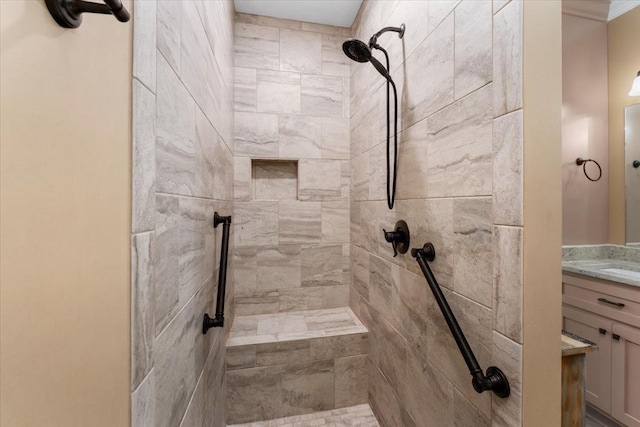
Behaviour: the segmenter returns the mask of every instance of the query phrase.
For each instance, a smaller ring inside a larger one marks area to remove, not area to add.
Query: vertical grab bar
[[[226,289],[227,264],[229,240],[229,231],[231,223],[231,216],[220,216],[216,211],[214,214],[213,225],[215,229],[221,222],[223,226],[222,245],[220,259],[218,285],[215,317],[211,318],[207,313],[204,314],[202,330],[202,334],[206,334],[209,329],[213,327],[224,327],[224,309]]]
[[[481,393],[488,390],[493,391],[499,398],[507,398],[510,394],[510,386],[507,378],[499,368],[491,366],[487,369],[486,376],[483,372],[467,340],[436,279],[427,262],[435,260],[435,248],[431,243],[427,243],[421,248],[412,248],[411,255],[415,257],[423,273],[462,355],[466,363],[472,377],[472,385],[476,392]]]

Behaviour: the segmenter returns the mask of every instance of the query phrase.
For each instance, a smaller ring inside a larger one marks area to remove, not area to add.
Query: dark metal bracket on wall
[[[113,15],[119,22],[127,22],[131,19],[129,13],[120,0],[104,0],[105,4],[89,2],[81,0],[45,0],[46,5],[54,20],[61,26],[65,28],[78,28],[82,22],[82,13],[89,13],[106,14]]]
[[[510,394],[510,387],[508,379],[499,368],[492,366],[488,368],[485,374],[479,364],[460,326],[427,262],[433,261],[436,255],[434,246],[430,243],[426,243],[422,248],[415,248],[411,249],[411,255],[415,257],[424,275],[440,309],[472,376],[472,385],[476,392],[481,393],[488,390],[493,391],[499,398],[507,398]]]
[[[218,284],[215,317],[212,318],[205,312],[203,319],[202,333],[206,334],[209,329],[213,327],[224,327],[224,308],[226,292],[226,285],[227,267],[229,240],[229,232],[232,216],[220,216],[216,211],[214,214],[213,225],[216,229],[219,224],[223,224],[222,246],[221,250],[220,259]]]

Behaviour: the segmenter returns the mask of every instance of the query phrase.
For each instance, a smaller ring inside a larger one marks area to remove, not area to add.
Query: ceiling
[[[344,27],[351,27],[363,0],[246,0],[234,0],[235,8],[236,12],[287,19]]]
[[[608,17],[609,21],[613,19],[640,5],[640,0],[612,0],[610,5]]]

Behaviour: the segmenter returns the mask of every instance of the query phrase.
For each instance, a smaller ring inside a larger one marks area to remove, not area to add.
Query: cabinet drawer
[[[633,292],[640,292],[640,290],[630,289],[617,289],[603,283],[593,281],[589,281],[565,275],[563,278],[563,303],[570,305],[619,321],[636,326],[640,326],[640,303],[636,301],[637,297]]]

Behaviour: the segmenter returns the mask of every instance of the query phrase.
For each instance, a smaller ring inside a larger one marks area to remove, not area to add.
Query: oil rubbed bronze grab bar
[[[82,13],[89,13],[106,14],[113,15],[119,22],[127,22],[131,19],[129,13],[120,0],[104,0],[105,4],[89,2],[81,0],[45,0],[46,5],[50,13],[56,22],[61,26],[65,28],[78,28],[82,22]]]
[[[224,327],[224,309],[226,290],[227,261],[228,257],[229,237],[229,231],[231,223],[231,216],[221,216],[215,211],[213,223],[215,229],[221,222],[223,226],[222,245],[220,257],[220,261],[216,307],[215,317],[211,318],[207,313],[204,314],[202,330],[202,334],[206,334],[209,329],[213,327]]]
[[[480,393],[489,390],[493,391],[499,398],[507,398],[510,394],[510,386],[507,378],[499,368],[491,366],[487,370],[485,375],[477,360],[444,295],[436,279],[427,262],[435,260],[435,248],[431,243],[427,243],[421,248],[412,248],[411,254],[417,261],[439,306],[453,336],[472,376],[472,385],[476,392]]]

